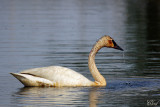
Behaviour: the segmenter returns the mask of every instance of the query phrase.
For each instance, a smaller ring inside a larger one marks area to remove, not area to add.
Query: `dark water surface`
[[[131,107],[160,106],[160,0],[142,0],[140,1],[136,0],[130,1],[132,0],[1,0],[0,5],[0,106],[88,106],[95,107],[93,106],[124,107]],[[107,80],[107,87],[82,87],[42,88],[36,87],[24,88],[22,84],[9,74],[11,72],[18,72],[25,69],[55,65],[64,66],[72,69],[84,75],[90,79],[93,80],[88,69],[88,55],[93,45],[101,36],[107,34],[114,38],[117,43],[126,51],[122,52],[118,50],[104,48],[96,55],[96,63],[101,73]]]

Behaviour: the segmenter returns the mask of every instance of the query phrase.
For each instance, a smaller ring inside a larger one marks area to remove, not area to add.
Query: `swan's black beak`
[[[112,41],[114,45],[114,47],[112,48],[117,49],[123,51],[124,51],[120,46],[119,47],[113,39]]]

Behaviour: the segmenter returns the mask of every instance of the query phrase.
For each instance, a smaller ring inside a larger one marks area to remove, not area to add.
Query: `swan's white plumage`
[[[51,66],[47,67],[37,68],[25,70],[19,73],[20,76],[19,79],[23,84],[25,84],[27,83],[24,83],[24,80],[28,83],[27,79],[35,83],[36,80],[40,85],[47,86],[88,86],[93,84],[93,82],[89,80],[85,77],[79,73],[75,72],[75,71],[68,68],[63,67],[59,66]],[[32,84],[28,84],[26,85],[28,86],[32,86]],[[23,81],[22,82],[20,78],[23,78]],[[14,75],[13,72],[12,75]],[[18,75],[17,73],[16,75]],[[38,86],[37,84],[36,86]]]

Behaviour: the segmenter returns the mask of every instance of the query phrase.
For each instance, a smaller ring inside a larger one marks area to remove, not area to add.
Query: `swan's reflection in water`
[[[15,93],[14,92],[13,99],[15,101],[12,101],[18,103],[18,105],[25,106],[30,106],[34,105],[39,106],[67,106],[65,105],[72,106],[76,106],[90,105],[90,107],[96,107],[96,105],[98,102],[98,97],[103,95],[102,94],[101,91],[97,91],[101,88],[99,87],[67,87],[55,88],[51,87],[47,88],[37,87],[26,87],[19,89],[19,91]]]

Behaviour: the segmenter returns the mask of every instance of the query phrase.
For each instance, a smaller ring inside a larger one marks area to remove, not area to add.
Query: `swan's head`
[[[104,36],[107,41],[106,45],[104,46],[111,48],[117,49],[123,51],[123,49],[118,45],[117,44],[110,36]]]

